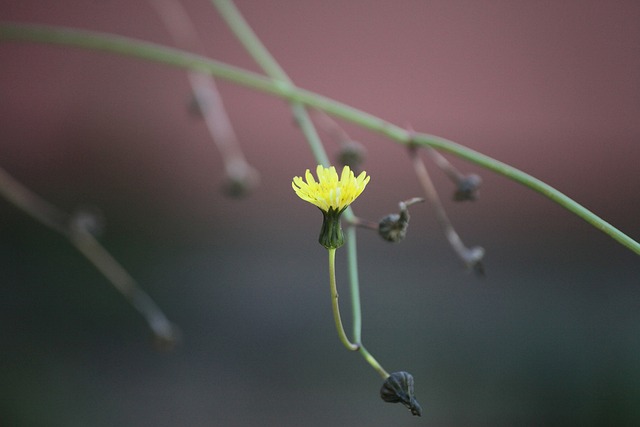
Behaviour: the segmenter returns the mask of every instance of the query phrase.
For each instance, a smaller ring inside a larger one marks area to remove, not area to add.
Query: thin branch
[[[259,174],[247,161],[242,150],[214,78],[210,74],[188,70],[188,79],[192,89],[195,104],[199,113],[204,120],[211,137],[222,157],[228,181],[226,185],[227,194],[237,196],[242,196],[251,191],[257,184],[259,180]],[[195,27],[183,5],[178,0],[148,0],[156,10],[175,42],[182,48],[194,51],[202,50],[202,44],[197,34]]]
[[[440,153],[436,150],[428,146],[425,150],[427,154],[436,164],[449,178],[457,187],[452,198],[456,201],[476,200],[478,195],[478,191],[482,181],[481,176],[474,174],[470,174],[464,175]]]
[[[236,36],[258,64],[276,83],[289,90],[296,88],[293,82],[256,35],[232,1],[226,0],[211,0]],[[386,373],[378,363],[361,345],[362,320],[357,259],[357,244],[355,228],[351,227],[348,232],[347,245],[347,259],[349,272],[353,325],[353,334],[357,348],[362,348],[361,353],[365,358],[378,372],[382,371]],[[297,100],[289,99],[293,115],[304,135],[317,162],[328,167],[330,163],[328,156],[311,118],[303,103]],[[355,217],[352,208],[348,207],[343,214],[346,221],[353,221]],[[347,348],[352,349],[353,345],[349,343],[340,324],[340,329],[342,333],[341,339]],[[337,293],[335,298],[334,315],[337,308]],[[330,258],[335,255],[330,254]]]
[[[416,147],[410,147],[409,152],[415,172],[427,198],[434,208],[439,223],[444,232],[445,236],[456,253],[467,266],[476,270],[477,272],[482,273],[482,266],[481,261],[485,251],[481,247],[467,248],[453,226],[448,216],[435,187],[430,177],[426,166],[420,157]]]
[[[345,332],[341,319],[339,304],[339,296],[337,291],[337,287],[335,271],[335,255],[336,249],[334,248],[328,249],[329,272],[332,309],[334,321],[339,338],[343,345],[350,351],[357,351],[359,348],[359,344],[350,342]]]
[[[0,194],[27,214],[42,224],[65,237],[70,243],[74,247],[97,268],[110,283],[121,293],[146,320],[158,343],[163,347],[169,347],[174,345],[179,335],[178,329],[170,322],[161,310],[128,273],[95,238],[81,221],[74,221],[73,217],[60,210],[37,195],[20,183],[2,168],[0,168]]]
[[[226,0],[210,0],[214,5],[231,30],[254,60],[273,81],[281,87],[290,90],[295,89],[293,82],[257,36],[242,15],[233,2]],[[290,99],[291,109],[296,122],[302,131],[318,163],[328,168],[330,162],[320,138],[303,104],[299,101]]]
[[[6,23],[0,23],[0,40],[26,41],[71,46],[120,54],[210,74],[237,84],[292,101],[297,101],[309,107],[315,108],[385,136],[403,145],[413,144],[432,148],[449,153],[510,179],[539,193],[558,204],[640,256],[640,243],[556,189],[536,178],[524,172],[476,151],[441,137],[424,133],[414,133],[350,106],[301,88],[288,86],[243,69],[177,49],[111,34],[49,26]]]

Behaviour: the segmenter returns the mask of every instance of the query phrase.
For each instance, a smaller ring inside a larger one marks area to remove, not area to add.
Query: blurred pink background
[[[190,91],[185,71],[129,58],[54,46],[1,42],[0,51],[0,158],[4,169],[52,203],[70,212],[79,206],[99,207],[107,220],[105,243],[186,330],[185,349],[170,357],[149,352],[138,342],[145,332],[142,322],[73,251],[54,257],[66,244],[3,201],[0,206],[5,278],[5,322],[17,328],[9,335],[6,368],[18,384],[3,390],[17,400],[1,407],[12,425],[44,425],[36,408],[63,407],[51,425],[240,425],[275,422],[281,425],[324,425],[342,423],[417,425],[407,413],[379,401],[377,380],[364,362],[343,351],[332,332],[322,250],[316,243],[320,213],[295,198],[289,181],[316,164],[284,101],[219,81],[224,101],[247,158],[261,172],[261,187],[246,200],[231,200],[222,196],[223,164],[201,121],[187,113]],[[562,191],[638,240],[640,132],[640,4],[634,1],[569,1],[557,2],[382,0],[237,1],[248,22],[297,85],[399,124],[450,139],[524,170]],[[484,182],[478,202],[457,204],[450,201],[451,185],[432,165],[430,170],[463,241],[486,248],[488,277],[480,281],[465,272],[444,239],[429,205],[415,206],[407,244],[391,247],[362,231],[360,249],[364,283],[365,339],[374,341],[369,349],[414,374],[428,425],[562,425],[631,425],[640,420],[640,365],[637,361],[640,299],[640,266],[637,256],[541,196],[496,175],[449,157],[463,171],[481,174]],[[108,32],[174,45],[149,2],[24,1],[0,5],[1,20],[61,25]],[[376,219],[395,209],[398,201],[422,194],[403,147],[346,123],[346,132],[366,146],[371,183],[354,207],[360,216]],[[210,57],[259,72],[207,0],[190,0],[185,4]],[[67,359],[49,360],[46,352],[23,366],[33,347],[67,348],[71,360],[92,360],[85,345],[111,350],[133,366],[156,366],[157,371],[141,373],[134,386],[104,353],[66,388]],[[266,376],[259,363],[285,363],[246,355],[284,351],[301,370],[291,378]],[[249,374],[245,391],[188,381],[214,369],[207,362],[218,363],[228,381]],[[39,289],[56,296],[97,288],[87,299],[35,304]],[[50,322],[50,311],[69,318],[42,344],[40,325]],[[50,373],[55,402],[35,379],[40,369]],[[83,273],[74,288],[63,276],[79,268]],[[79,340],[64,340],[65,328],[78,328]],[[229,341],[213,345],[209,327]],[[123,375],[113,384],[99,374],[104,371]],[[77,409],[73,407],[74,393],[89,393]],[[238,321],[248,340],[229,332]],[[94,376],[107,383],[102,391],[91,387]],[[47,278],[67,284],[52,289]],[[97,315],[94,327],[79,324]],[[134,327],[134,331],[122,338],[118,330]],[[110,319],[111,306],[120,314],[117,320]],[[338,148],[327,138],[330,155]],[[275,338],[259,342],[252,334]]]

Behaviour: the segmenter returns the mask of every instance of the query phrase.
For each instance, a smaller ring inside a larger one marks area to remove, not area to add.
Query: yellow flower
[[[358,177],[345,165],[339,178],[334,166],[328,168],[318,165],[316,171],[318,182],[308,169],[305,174],[306,182],[300,177],[293,177],[292,186],[297,195],[302,199],[320,208],[323,213],[323,223],[319,238],[319,242],[327,249],[335,249],[343,245],[344,238],[340,223],[340,215],[363,191],[371,178],[363,171]]]
[[[339,212],[343,211],[362,193],[370,179],[363,171],[357,178],[351,169],[345,165],[339,178],[334,166],[328,168],[318,165],[316,171],[318,181],[317,183],[311,172],[307,169],[305,176],[306,182],[300,177],[293,177],[292,186],[297,195],[302,199],[315,205],[324,212],[328,212],[332,210]]]

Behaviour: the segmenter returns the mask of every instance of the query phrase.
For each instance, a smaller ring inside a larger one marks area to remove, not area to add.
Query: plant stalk
[[[177,49],[112,34],[50,26],[7,23],[0,23],[0,40],[25,41],[63,45],[108,52],[144,59],[176,67],[207,73],[230,82],[292,101],[296,101],[308,107],[316,108],[341,119],[386,136],[400,144],[407,145],[412,144],[429,147],[449,153],[501,175],[537,192],[563,207],[640,256],[640,243],[556,189],[536,178],[511,166],[449,140],[429,134],[411,132],[372,115],[318,94],[273,80],[224,63]]]

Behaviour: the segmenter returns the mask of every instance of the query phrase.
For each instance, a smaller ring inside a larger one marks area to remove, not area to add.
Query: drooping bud
[[[205,91],[198,91],[193,93],[188,103],[188,110],[191,115],[199,119],[204,118],[210,109],[212,101]]]
[[[228,171],[227,176],[223,184],[223,191],[226,196],[233,198],[241,198],[250,194],[259,184],[260,179],[259,174],[253,167],[243,162],[241,167],[235,167],[232,171]]]
[[[69,226],[70,230],[74,233],[81,232],[87,232],[95,237],[99,237],[103,233],[105,226],[105,219],[102,213],[99,209],[92,207],[82,207],[72,214],[70,219]]]
[[[485,252],[484,248],[478,246],[474,246],[476,247],[468,248],[463,254],[463,259],[467,266],[481,276],[485,275],[484,266],[482,260],[484,257]]]
[[[473,201],[477,199],[479,187],[481,186],[482,180],[480,176],[475,174],[470,174],[463,177],[458,182],[457,188],[454,193],[453,198],[456,201]]]
[[[410,373],[403,371],[392,373],[385,381],[380,391],[380,396],[385,402],[394,403],[401,403],[409,409],[414,416],[422,416],[422,410],[414,395],[414,379]]]
[[[349,140],[342,143],[340,150],[338,154],[338,163],[344,166],[348,166],[355,171],[359,170],[359,166],[365,161],[366,151],[363,145],[356,141]]]

